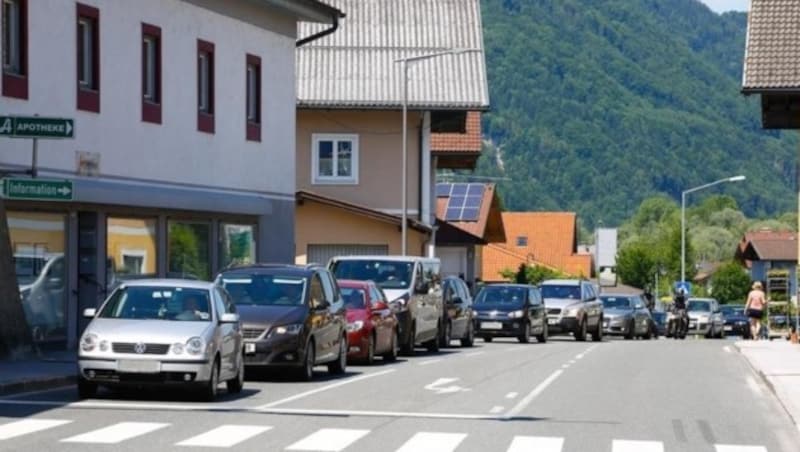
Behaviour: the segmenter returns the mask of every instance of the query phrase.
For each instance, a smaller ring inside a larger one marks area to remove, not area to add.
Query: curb
[[[5,396],[34,391],[38,391],[57,388],[72,385],[76,383],[77,377],[73,375],[71,376],[65,376],[46,378],[35,379],[9,383],[0,384],[0,396]]]
[[[789,408],[784,403],[784,402],[779,395],[774,385],[766,374],[761,370],[756,368],[743,352],[741,348],[736,343],[732,344],[739,354],[745,361],[750,369],[762,380],[779,403],[789,418],[796,427],[800,428],[799,420],[795,418]]]

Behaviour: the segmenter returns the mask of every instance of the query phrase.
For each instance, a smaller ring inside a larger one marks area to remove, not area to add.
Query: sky
[[[700,0],[709,6],[713,10],[720,13],[733,10],[740,11],[745,11],[749,9],[750,0]]]

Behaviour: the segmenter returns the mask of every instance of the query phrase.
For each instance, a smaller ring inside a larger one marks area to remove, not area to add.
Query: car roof
[[[610,297],[623,298],[640,297],[640,295],[638,294],[634,294],[614,293],[603,293],[598,295],[598,296],[603,297]]]
[[[340,287],[367,287],[374,284],[374,282],[370,281],[355,280],[347,279],[338,279],[337,281]]]
[[[574,286],[578,286],[586,281],[578,279],[553,279],[544,281],[539,285],[553,285]]]
[[[333,261],[350,261],[371,260],[375,260],[397,262],[440,262],[439,258],[430,258],[415,256],[385,255],[355,255],[353,256],[336,256],[330,260]]]
[[[536,286],[528,285],[529,284],[508,283],[495,283],[493,284],[488,284],[484,286],[484,288],[499,287],[510,287],[527,288],[531,288]]]
[[[255,264],[232,267],[221,271],[220,275],[240,275],[245,274],[250,275],[255,274],[272,275],[295,276],[308,277],[312,275],[314,270],[323,268],[315,265],[304,266],[281,264]]]
[[[165,278],[162,279],[158,278],[153,278],[149,279],[131,280],[122,282],[121,286],[132,287],[165,286],[211,290],[215,286],[212,282],[192,280]]]

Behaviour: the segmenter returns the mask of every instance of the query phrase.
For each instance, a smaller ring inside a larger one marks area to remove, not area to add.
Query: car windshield
[[[742,306],[722,306],[721,309],[723,315],[728,316],[743,316],[744,314],[744,307]]]
[[[542,297],[546,299],[550,298],[555,299],[581,299],[581,291],[579,286],[563,285],[542,285],[541,287]]]
[[[601,297],[604,308],[610,309],[615,308],[628,308],[632,307],[632,301],[630,297]]]
[[[706,301],[690,300],[688,304],[688,311],[703,311],[710,312],[711,308],[710,307],[710,302]]]
[[[345,308],[356,309],[366,309],[366,294],[365,290],[358,288],[340,287],[341,292],[345,303]]]
[[[223,275],[221,284],[228,292],[237,305],[251,305],[260,306],[281,305],[296,306],[303,305],[305,298],[306,282],[305,278],[294,276],[283,276],[264,274],[243,276],[235,275]]]
[[[332,271],[337,279],[347,279],[361,281],[373,280],[381,289],[406,289],[410,286],[413,273],[413,262],[408,262],[392,261],[376,259],[370,260],[346,260],[336,261],[333,265]]]
[[[97,317],[111,319],[163,320],[172,321],[202,321],[207,322],[211,320],[211,307],[209,291],[204,289],[200,289],[171,286],[135,286],[127,287],[123,285],[115,291]]]
[[[487,286],[482,289],[475,300],[475,304],[496,304],[519,305],[525,302],[525,295],[528,289],[521,287],[511,287]]]

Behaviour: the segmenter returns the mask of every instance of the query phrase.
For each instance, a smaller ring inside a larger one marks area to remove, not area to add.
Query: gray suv
[[[565,334],[572,334],[578,342],[587,340],[587,334],[591,334],[593,341],[601,341],[603,333],[603,305],[598,297],[594,286],[588,281],[576,279],[564,279],[562,280],[548,280],[541,283],[540,289],[547,308],[548,322],[548,331],[550,335]]]

